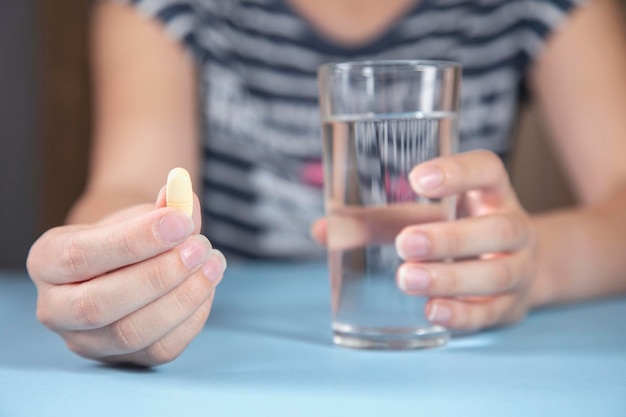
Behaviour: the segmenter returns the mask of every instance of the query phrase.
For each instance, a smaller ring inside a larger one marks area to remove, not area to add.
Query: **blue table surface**
[[[359,416],[378,415],[453,416],[626,416],[626,298],[617,298],[535,312],[517,326],[454,338],[446,347],[428,350],[396,352],[350,350],[331,345],[329,291],[326,267],[315,264],[282,265],[250,264],[230,267],[218,291],[214,308],[205,329],[176,361],[151,370],[127,370],[104,366],[78,357],[67,350],[62,340],[38,323],[34,315],[36,296],[35,288],[24,272],[0,271],[0,417],[29,416]]]

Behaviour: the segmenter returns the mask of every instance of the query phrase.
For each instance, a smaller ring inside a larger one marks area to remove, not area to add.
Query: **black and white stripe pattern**
[[[580,0],[423,0],[374,42],[355,49],[342,48],[324,39],[283,0],[116,0],[133,4],[142,14],[160,20],[169,34],[183,44],[196,58],[202,74],[205,130],[204,153],[204,200],[206,232],[214,244],[232,255],[271,258],[309,258],[322,256],[322,251],[308,238],[308,228],[311,221],[322,214],[322,193],[318,182],[307,179],[307,171],[319,165],[321,154],[316,76],[317,65],[331,61],[374,59],[450,59],[463,63],[460,128],[461,132],[460,151],[484,147],[505,156],[511,145],[511,136],[527,70],[544,46],[549,35],[566,19],[569,12]]]

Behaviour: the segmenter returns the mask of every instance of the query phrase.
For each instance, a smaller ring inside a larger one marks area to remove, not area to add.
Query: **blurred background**
[[[88,160],[90,129],[89,71],[87,52],[87,32],[90,0],[63,0],[61,8],[60,2],[51,0],[0,0],[0,141],[2,148],[0,155],[0,267],[23,268],[28,249],[34,240],[47,229],[61,224],[70,206],[82,190]],[[511,172],[514,184],[525,207],[534,212],[572,204],[572,198],[554,159],[539,117],[531,105],[523,110],[518,135],[517,149]]]
[[[63,0],[62,8],[58,1],[16,0],[0,0],[0,142],[2,146],[0,153],[0,267],[23,268],[28,249],[34,240],[48,228],[61,224],[71,203],[79,195],[84,183],[89,141],[89,100],[86,32],[90,0]]]
[[[17,264],[16,260],[23,257],[24,250],[36,231],[37,184],[35,130],[36,121],[35,50],[34,0],[1,0],[0,5],[0,142],[2,146],[0,156],[0,265]]]

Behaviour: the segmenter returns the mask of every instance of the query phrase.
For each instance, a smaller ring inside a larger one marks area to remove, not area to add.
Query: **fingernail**
[[[441,324],[445,324],[450,321],[451,315],[451,311],[448,307],[438,304],[434,304],[432,307],[428,316],[428,320],[431,322]]]
[[[223,254],[218,250],[212,250],[211,255],[203,267],[203,272],[206,277],[213,282],[216,282],[220,280],[227,266],[227,262]]]
[[[424,269],[407,265],[400,269],[399,273],[400,275],[399,283],[402,290],[409,292],[421,292],[427,288],[431,280],[430,272]]]
[[[179,241],[190,235],[193,229],[193,224],[191,220],[184,217],[184,215],[171,213],[164,216],[160,219],[156,227],[156,232],[160,239],[167,243],[171,243]]]
[[[427,256],[431,249],[431,243],[427,236],[421,233],[406,233],[398,236],[396,243],[396,250],[402,259],[407,259]]]
[[[439,187],[443,184],[444,180],[444,176],[443,172],[440,168],[433,166],[429,166],[418,170],[412,175],[411,174],[410,180],[417,191],[426,191],[433,190]]]
[[[189,270],[193,270],[200,265],[206,260],[208,251],[206,245],[196,239],[191,239],[182,245],[180,252],[181,257],[184,264]]]

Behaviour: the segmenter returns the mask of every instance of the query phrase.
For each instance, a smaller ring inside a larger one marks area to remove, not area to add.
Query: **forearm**
[[[531,293],[531,304],[535,307],[550,304],[568,302],[626,292],[626,187],[620,193],[598,205],[534,216],[533,220],[537,233],[538,268]]]
[[[132,9],[116,2],[95,2],[93,11],[91,41],[94,96],[94,126],[89,183],[86,191],[75,204],[67,218],[67,223],[91,223],[132,206],[141,211],[154,206],[156,194],[165,181],[169,170],[178,166],[186,168],[196,180],[199,170],[198,88],[195,63],[180,44],[171,41],[157,22],[142,18]]]
[[[96,222],[118,211],[128,209],[132,209],[141,205],[150,206],[154,206],[156,195],[152,196],[144,195],[147,193],[134,190],[121,190],[109,191],[102,190],[98,191],[89,191],[84,193],[74,205],[67,216],[66,224],[84,224]]]

